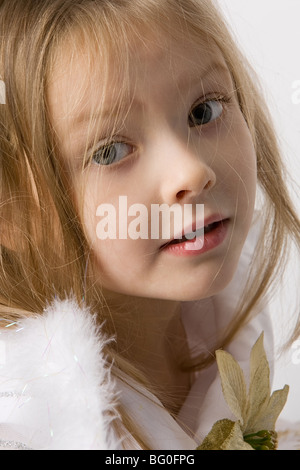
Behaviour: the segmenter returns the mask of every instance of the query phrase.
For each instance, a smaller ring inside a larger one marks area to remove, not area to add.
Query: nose
[[[200,202],[204,201],[207,195],[216,184],[216,176],[215,172],[207,160],[204,155],[204,150],[199,149],[192,145],[180,141],[176,141],[168,151],[161,155],[161,161],[163,160],[161,168],[161,195],[164,201],[170,205],[175,203]]]

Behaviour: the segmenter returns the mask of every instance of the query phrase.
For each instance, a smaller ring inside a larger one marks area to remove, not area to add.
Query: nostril
[[[207,190],[211,188],[212,186],[212,182],[210,179],[207,184],[204,186],[204,190]]]
[[[186,193],[186,190],[180,190],[177,194],[177,199],[182,200]]]

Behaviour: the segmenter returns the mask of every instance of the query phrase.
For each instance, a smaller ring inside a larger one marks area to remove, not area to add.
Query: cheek
[[[233,164],[234,169],[236,174],[235,178],[237,182],[237,186],[236,189],[241,196],[245,193],[245,195],[248,195],[250,200],[254,197],[256,189],[257,179],[257,166],[256,164],[257,160],[255,150],[251,140],[249,139],[245,139],[242,146],[237,149],[237,157]]]
[[[248,127],[241,113],[239,113],[236,122],[232,125],[231,129],[226,138],[221,149],[223,163],[222,166],[222,175],[218,174],[224,184],[224,190],[229,192],[236,201],[244,206],[249,206],[249,209],[253,208],[256,193],[257,179],[257,158],[251,135]]]
[[[257,158],[250,134],[247,129],[244,143],[237,166],[237,172],[240,178],[237,189],[238,191],[237,197],[242,198],[244,204],[249,211],[253,210],[254,208],[256,194],[257,182]]]
[[[99,240],[92,246],[91,266],[95,282],[112,291],[126,294],[130,293],[132,294],[136,293],[136,283],[145,287],[145,281],[149,280],[148,276],[151,271],[152,266],[147,255],[147,249],[140,240],[136,241],[127,239],[125,240]]]
[[[85,232],[86,237],[91,248],[90,266],[92,267],[96,280],[101,282],[105,288],[112,288],[116,285],[122,286],[131,280],[140,277],[142,270],[148,262],[147,249],[149,252],[148,240],[137,240],[131,239],[128,235],[126,221],[122,221],[126,231],[126,238],[122,239],[119,238],[119,194],[109,194],[104,202],[102,198],[102,193],[93,185],[88,186],[84,193],[84,202],[82,208],[83,209],[81,217]],[[105,202],[108,200],[112,201],[109,203]]]

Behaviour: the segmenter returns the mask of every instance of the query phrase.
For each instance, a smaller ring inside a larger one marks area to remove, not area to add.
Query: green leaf
[[[219,350],[215,352],[220,375],[224,397],[231,411],[242,424],[244,423],[245,413],[247,401],[247,394],[246,385],[243,372],[239,365],[230,354],[222,350]]]
[[[250,382],[248,395],[244,375],[240,366],[229,353],[222,350],[216,351],[216,357],[219,370],[224,397],[230,409],[239,421],[235,422],[226,419],[216,422],[210,432],[206,437],[198,450],[275,450],[277,445],[277,434],[275,430],[276,421],[286,402],[289,390],[287,385],[281,390],[277,390],[270,397],[270,370],[263,343],[263,333],[252,348],[250,360]]]
[[[275,431],[275,425],[278,418],[280,414],[286,403],[289,391],[289,387],[287,384],[282,390],[278,390],[274,391],[269,401],[267,406],[259,416],[258,416],[254,426],[255,430],[260,429],[267,429],[270,431]],[[253,432],[249,427],[248,429]]]
[[[268,362],[263,343],[264,336],[262,332],[252,349],[250,359],[250,382],[248,400],[248,408],[247,413],[249,417],[248,424],[244,423],[247,429],[247,433],[253,426],[253,423],[256,423],[258,417],[264,410],[267,406],[270,398],[270,370]],[[257,426],[255,426],[256,430]]]
[[[253,434],[248,435],[244,435],[244,439],[248,444],[252,446],[254,450],[276,450],[277,446],[277,433],[274,431],[263,430]]]
[[[239,423],[226,419],[222,419],[224,420],[217,421],[213,426],[211,430],[197,450],[254,450],[251,446],[244,441],[242,432]]]

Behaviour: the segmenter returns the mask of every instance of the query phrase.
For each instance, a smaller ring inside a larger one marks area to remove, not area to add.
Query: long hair
[[[216,349],[228,343],[278,279],[287,262],[290,240],[300,247],[300,224],[290,199],[277,138],[254,73],[240,52],[214,2],[210,0],[57,0],[50,1],[19,0],[0,0],[0,77],[6,84],[6,105],[0,105],[0,166],[1,196],[0,213],[1,235],[0,258],[0,316],[5,321],[10,322],[22,317],[42,312],[46,305],[56,296],[64,298],[72,293],[79,303],[86,301],[102,320],[107,320],[110,314],[100,289],[90,281],[88,268],[90,252],[81,220],[75,207],[69,185],[60,162],[58,145],[50,123],[47,99],[47,89],[56,58],[68,38],[88,46],[91,54],[91,62],[98,57],[106,86],[109,86],[109,58],[112,53],[125,78],[130,66],[128,61],[130,41],[143,41],[143,31],[161,31],[176,39],[188,37],[196,42],[205,40],[216,44],[222,52],[234,83],[240,107],[251,133],[257,156],[257,177],[263,200],[263,234],[255,251],[255,271],[249,275],[249,282],[239,305],[234,321],[223,335]],[[134,375],[129,363],[112,350],[107,350],[125,372]],[[126,92],[126,79],[124,79],[124,90],[120,90],[120,99]],[[208,363],[204,361],[197,366],[203,367]],[[300,333],[297,326],[293,337]]]

